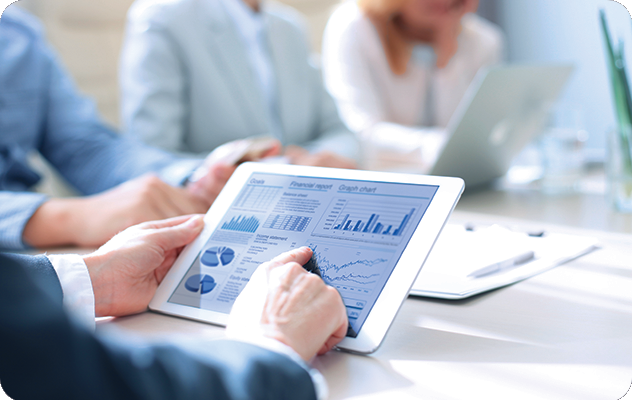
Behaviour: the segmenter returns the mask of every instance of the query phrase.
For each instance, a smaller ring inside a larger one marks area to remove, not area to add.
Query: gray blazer
[[[228,141],[271,132],[263,95],[250,66],[245,47],[233,22],[219,0],[137,0],[129,10],[126,37],[120,64],[120,81],[122,97],[122,119],[125,131],[142,138],[145,142],[174,152],[205,153]],[[309,47],[297,12],[285,6],[265,4],[263,12],[278,89],[279,109],[285,144],[298,144],[313,151],[327,149],[352,157],[356,157],[357,145],[355,139],[340,119],[334,102],[324,88],[320,71],[310,63]]]

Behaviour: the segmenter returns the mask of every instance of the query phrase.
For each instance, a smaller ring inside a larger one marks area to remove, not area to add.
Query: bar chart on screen
[[[224,222],[221,227],[222,230],[228,230],[242,232],[250,233],[254,233],[260,225],[260,221],[254,216],[236,215],[231,217],[229,221]]]
[[[313,232],[314,236],[328,237],[333,238],[367,241],[383,244],[399,244],[405,232],[410,228],[412,220],[424,205],[419,202],[403,201],[399,199],[388,198],[383,207],[376,207],[376,201],[371,202],[355,199],[341,198],[333,199],[328,209]]]

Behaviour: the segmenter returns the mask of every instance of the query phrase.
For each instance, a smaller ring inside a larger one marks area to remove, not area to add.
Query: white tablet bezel
[[[419,272],[438,236],[459,199],[464,187],[463,181],[457,178],[352,170],[257,163],[244,163],[236,170],[204,218],[205,228],[199,236],[184,249],[159,287],[149,306],[151,310],[224,326],[228,323],[228,314],[182,305],[169,303],[169,299],[196,258],[231,206],[252,173],[267,173],[293,176],[327,178],[390,183],[402,183],[438,186],[438,189],[376,301],[356,338],[347,337],[336,347],[346,350],[365,354],[374,352],[380,345],[397,313],[408,294]]]

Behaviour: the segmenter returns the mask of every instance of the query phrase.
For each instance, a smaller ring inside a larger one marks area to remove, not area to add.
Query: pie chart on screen
[[[196,293],[200,291],[200,294],[206,294],[212,291],[217,285],[214,279],[209,275],[205,275],[198,274],[190,276],[185,283],[185,287],[188,291]]]
[[[235,257],[235,253],[233,249],[223,246],[216,246],[208,249],[204,252],[200,260],[202,264],[208,267],[214,267],[223,266],[227,265],[231,263]]]

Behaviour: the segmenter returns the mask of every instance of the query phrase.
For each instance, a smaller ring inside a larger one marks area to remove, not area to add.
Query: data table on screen
[[[272,203],[276,200],[279,193],[282,189],[281,187],[273,186],[263,186],[249,185],[239,196],[235,201],[233,207],[241,209],[247,209],[264,211],[268,209]]]

